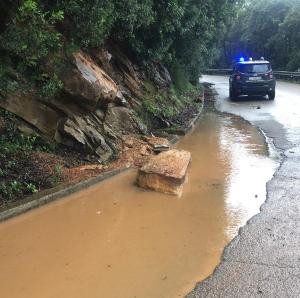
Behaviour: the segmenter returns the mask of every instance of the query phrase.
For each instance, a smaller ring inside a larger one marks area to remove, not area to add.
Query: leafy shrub
[[[56,54],[62,48],[68,53],[69,45],[74,45],[73,49],[78,47],[88,50],[101,46],[108,41],[118,41],[130,55],[146,65],[152,60],[163,62],[169,66],[177,65],[177,69],[174,73],[177,88],[183,89],[186,82],[175,77],[186,78],[187,81],[197,82],[200,70],[215,57],[214,48],[226,20],[232,17],[233,12],[239,1],[226,0],[221,3],[217,0],[204,1],[176,0],[147,0],[143,1],[133,0],[25,0],[13,5],[10,0],[7,5],[14,7],[18,7],[15,14],[9,13],[10,19],[0,37],[2,50],[14,61],[13,67],[30,79],[39,88],[41,97],[52,97],[61,89],[62,84],[53,73],[49,73],[45,67],[46,59],[55,60]],[[2,89],[9,91],[16,88],[15,80],[9,80]],[[0,71],[0,77],[7,77],[7,71]]]
[[[8,25],[7,28],[1,37],[2,48],[6,50],[11,54],[19,57],[26,66],[31,67],[37,66],[41,61],[43,59],[48,56],[50,52],[57,51],[61,44],[60,41],[61,35],[52,27],[56,22],[63,19],[63,15],[62,11],[53,12],[51,13],[42,11],[39,6],[38,2],[33,0],[25,0],[19,8],[15,16]]]
[[[0,36],[0,48],[4,58],[5,56],[7,61],[2,61],[0,69],[0,94],[4,96],[9,93],[16,91],[19,86],[18,81],[18,74],[13,79],[11,76],[11,69],[15,68],[14,73],[19,73],[26,77],[31,82],[40,87],[43,95],[51,96],[57,92],[61,86],[56,77],[48,76],[47,80],[42,76],[46,71],[44,65],[47,58],[57,52],[62,46],[61,39],[61,35],[54,27],[55,23],[63,19],[63,12],[58,10],[54,11],[44,11],[40,1],[30,0],[23,0],[19,6],[14,16],[9,22]]]
[[[178,63],[173,63],[173,64],[170,69],[172,79],[175,86],[178,91],[179,89],[179,92],[183,92],[186,90],[188,83],[189,85],[189,81],[188,79],[189,77],[186,72],[184,68]]]
[[[53,187],[57,185],[61,180],[62,176],[62,166],[58,164],[58,165],[55,166],[52,175],[48,177],[47,182],[48,186]]]
[[[53,75],[43,74],[38,78],[39,91],[38,95],[41,96],[39,97],[45,99],[53,97],[63,88],[63,84],[62,82],[55,73]]]
[[[114,1],[106,0],[98,0],[94,1],[90,0],[58,0],[54,6],[64,11],[66,15],[72,22],[72,28],[67,33],[69,38],[73,39],[80,47],[87,49],[103,45],[109,34],[115,20],[114,7]]]
[[[32,183],[25,183],[26,188],[29,193],[34,193],[38,192],[38,190],[36,186]]]
[[[3,55],[1,55],[1,50],[0,52],[0,98],[5,96],[17,90],[19,85],[16,79],[14,74],[12,73],[12,69],[10,60],[7,56]]]
[[[37,135],[25,136],[19,133],[17,129],[15,116],[11,113],[7,111],[0,109],[0,116],[5,122],[5,130],[0,136],[0,157],[2,153],[7,154],[12,154],[21,151],[29,152],[34,150],[44,152],[51,152],[55,149],[53,145],[44,141],[41,137]]]
[[[177,89],[175,85],[171,85],[170,90],[160,91],[145,98],[143,102],[143,106],[146,112],[146,115],[142,113],[141,117],[148,123],[149,118],[156,118],[168,121],[172,124],[173,119],[177,117],[181,113],[190,106],[195,104],[194,99],[199,95],[201,91],[200,87],[196,87],[188,83],[187,83],[186,87],[183,92]]]
[[[47,188],[55,186],[61,179],[62,168],[60,165],[52,166],[49,165],[50,161],[52,163],[54,159],[48,159],[47,155],[34,154],[24,151],[20,151],[15,153],[1,153],[0,166],[0,207],[21,198],[25,195],[35,193],[42,188]],[[46,157],[47,162],[44,161]]]

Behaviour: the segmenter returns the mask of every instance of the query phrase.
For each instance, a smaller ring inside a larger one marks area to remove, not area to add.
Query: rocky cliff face
[[[145,133],[147,129],[135,116],[134,111],[139,109],[146,92],[143,82],[146,77],[133,62],[116,47],[112,46],[108,49],[99,49],[90,54],[80,51],[73,53],[71,57],[65,58],[59,76],[64,85],[63,91],[56,98],[44,99],[37,96],[34,90],[26,93],[17,92],[0,101],[1,107],[17,115],[23,122],[22,127],[27,126],[26,132],[36,130],[41,134],[60,143],[80,149],[98,155],[100,160],[105,162],[118,152],[121,140],[123,135],[139,133]],[[157,62],[152,64],[153,79],[158,86],[163,87],[169,86],[171,82],[170,76],[166,68]]]

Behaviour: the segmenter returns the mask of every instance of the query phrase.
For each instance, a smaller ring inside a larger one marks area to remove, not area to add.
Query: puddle
[[[55,298],[59,297],[70,298],[94,297],[117,298],[183,297],[196,283],[209,275],[218,263],[225,245],[237,234],[238,230],[251,217],[257,213],[266,196],[266,182],[271,178],[276,166],[275,161],[268,157],[268,149],[261,134],[247,123],[233,116],[226,116],[207,112],[194,132],[183,138],[178,147],[190,151],[193,157],[188,180],[181,200],[174,197],[140,190],[133,185],[136,175],[134,171],[122,174],[68,198],[0,224],[0,279],[1,297],[18,298]]]

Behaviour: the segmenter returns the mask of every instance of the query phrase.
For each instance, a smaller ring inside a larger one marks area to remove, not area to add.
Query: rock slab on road
[[[164,193],[176,195],[180,196],[182,193],[184,183],[186,179],[187,170],[189,165],[191,161],[191,153],[183,150],[177,150],[173,149],[168,151],[152,157],[148,163],[139,170],[137,181],[139,187],[147,189],[153,190]]]

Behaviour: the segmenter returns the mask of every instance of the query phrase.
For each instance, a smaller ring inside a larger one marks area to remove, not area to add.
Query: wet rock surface
[[[160,63],[157,62],[153,64],[152,71],[152,75],[154,80],[161,88],[165,88],[169,87],[172,81],[171,78],[169,71]]]
[[[151,158],[147,164],[142,167],[139,171],[137,181],[139,187],[153,190],[164,193],[178,195],[179,197],[182,193],[184,183],[186,179],[187,170],[191,160],[191,155],[189,152],[182,150],[177,150],[173,149],[166,152],[161,153],[158,155]]]
[[[104,130],[101,123],[97,117],[93,117],[93,115],[88,115],[84,116],[75,116],[66,120],[66,121],[60,129],[60,136],[57,137],[57,139],[60,143],[64,143],[65,145],[72,146],[79,149],[89,149],[91,153],[94,152],[98,155],[103,162],[109,160],[113,153],[112,149],[107,143],[104,136]]]
[[[197,297],[300,297],[300,280],[299,276],[300,270],[300,200],[299,165],[300,159],[299,152],[300,142],[297,124],[297,120],[299,116],[299,110],[292,114],[294,119],[283,118],[277,114],[274,106],[270,109],[269,102],[259,101],[263,115],[251,112],[253,103],[251,99],[247,102],[239,102],[239,110],[237,104],[233,105],[226,99],[227,87],[224,82],[227,78],[219,77],[207,77],[215,83],[221,99],[217,104],[220,110],[237,114],[249,120],[263,130],[267,136],[272,139],[281,156],[281,166],[267,186],[267,201],[261,208],[261,213],[250,220],[246,226],[241,229],[239,234],[229,245],[225,250],[221,263],[210,277],[198,285],[194,291],[187,296],[188,298]],[[286,97],[290,89],[299,91],[300,86],[287,83],[279,83],[278,87]],[[290,101],[297,100],[296,93],[291,93]],[[278,98],[279,106],[282,99],[286,102],[287,98]]]
[[[134,134],[139,132],[139,128],[133,116],[133,114],[131,110],[125,107],[118,106],[114,106],[115,105],[109,105],[107,110],[106,113],[104,124],[111,128],[114,131],[119,134],[128,134],[132,133]]]
[[[81,105],[90,105],[91,107],[104,105],[115,100],[118,90],[116,83],[93,61],[91,57],[86,54],[82,52],[78,52],[73,55],[73,64],[71,68],[61,74],[61,78],[64,84],[64,87],[66,91],[77,99]]]
[[[34,98],[34,94],[29,93],[25,95],[21,93],[18,93],[3,99],[0,102],[0,107],[5,109],[10,112],[15,114],[28,123],[35,127],[44,134],[48,136],[53,137],[57,128],[59,121],[61,118],[61,114],[57,111]]]

